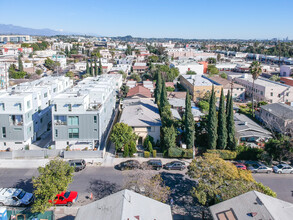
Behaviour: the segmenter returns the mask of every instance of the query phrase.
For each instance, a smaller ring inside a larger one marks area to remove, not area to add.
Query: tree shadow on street
[[[195,201],[190,192],[192,188],[196,186],[196,181],[190,179],[185,176],[186,175],[175,173],[163,172],[162,171],[161,176],[166,186],[169,186],[171,191],[171,195],[169,196],[174,200],[172,210],[174,219],[188,219],[192,220],[197,219],[201,219],[202,213],[202,207]]]
[[[73,220],[76,218],[74,216],[70,215],[69,216],[65,216],[60,218],[57,219],[59,220]]]
[[[100,180],[93,180],[91,181],[90,182],[90,187],[86,190],[90,193],[93,193],[94,200],[96,200],[100,199],[117,192],[122,189],[121,188],[121,187],[115,183],[112,183],[108,181]]]
[[[28,178],[30,179],[22,179],[20,180],[16,183],[15,183],[13,187],[16,188],[20,188],[27,192],[31,192],[29,193],[33,192],[33,187],[32,178]]]

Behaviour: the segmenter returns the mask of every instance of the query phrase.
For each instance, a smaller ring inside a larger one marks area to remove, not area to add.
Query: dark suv
[[[157,159],[154,159],[150,160],[146,162],[143,163],[143,168],[146,169],[152,169],[159,170],[163,167],[162,162],[161,160]]]
[[[138,169],[140,168],[140,163],[136,160],[126,160],[128,161],[121,162],[118,166],[118,167],[121,171],[125,170]]]
[[[69,160],[68,162],[71,167],[74,167],[74,171],[77,172],[82,170],[86,167],[86,163],[85,160],[81,159],[77,160]]]
[[[173,161],[164,165],[164,168],[168,170],[183,170],[187,167],[185,167],[185,163],[180,161]]]

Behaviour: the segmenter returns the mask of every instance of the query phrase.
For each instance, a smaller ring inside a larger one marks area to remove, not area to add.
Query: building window
[[[67,125],[67,117],[64,115],[55,115],[54,118],[54,125]]]
[[[21,103],[18,103],[19,109],[21,111],[22,111],[22,107]]]
[[[153,132],[154,131],[154,127],[147,127],[147,131],[149,132]]]
[[[44,98],[46,98],[48,96],[47,93],[48,92],[44,93]]]
[[[97,123],[97,116],[94,116],[94,123]]]
[[[59,130],[55,129],[55,136],[57,139],[58,135],[58,131]]]
[[[68,116],[68,125],[73,126],[79,125],[79,117],[77,116]]]
[[[6,127],[2,127],[2,137],[5,138],[6,138]]]
[[[68,104],[68,111],[72,111],[72,105],[70,104]]]
[[[79,138],[79,129],[77,128],[70,128],[69,130],[68,128],[69,138]]]
[[[3,111],[5,111],[5,104],[4,103],[0,103],[0,105]]]
[[[30,106],[31,108],[30,101],[27,101],[27,107],[29,110]]]
[[[57,104],[54,104],[54,110],[56,113],[57,109]]]
[[[273,96],[273,93],[271,91],[271,96]]]

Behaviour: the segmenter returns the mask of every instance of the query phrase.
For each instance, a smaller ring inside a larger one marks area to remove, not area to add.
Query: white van
[[[29,205],[33,202],[34,198],[34,197],[32,193],[25,192],[24,190],[15,188],[0,188],[0,206],[25,206]]]

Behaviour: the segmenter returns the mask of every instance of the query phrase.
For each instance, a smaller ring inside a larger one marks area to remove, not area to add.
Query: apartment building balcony
[[[23,126],[23,116],[21,115],[10,115],[10,124],[16,126]]]
[[[54,117],[54,125],[58,125],[56,126],[61,125],[67,125],[67,117],[64,115],[65,116],[61,115],[57,115],[55,116]]]
[[[102,105],[101,103],[91,103],[88,108],[87,111],[96,111],[100,109]]]

